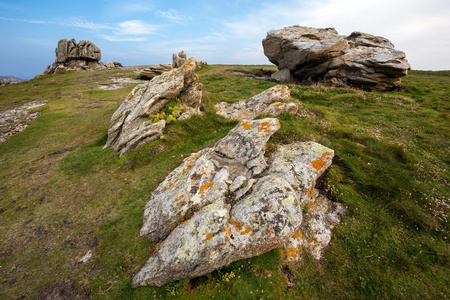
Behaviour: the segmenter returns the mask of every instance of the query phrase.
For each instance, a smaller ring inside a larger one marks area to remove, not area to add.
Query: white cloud
[[[173,9],[168,9],[170,10],[163,11],[159,10],[156,12],[156,16],[167,19],[168,20],[172,22],[180,24],[184,24],[188,21],[192,20],[192,17],[184,15],[180,15],[177,11]]]
[[[158,27],[157,25],[154,25],[143,22],[139,20],[129,20],[131,21],[126,21],[119,24],[117,29],[114,30],[113,33],[118,36],[135,35],[147,35],[155,33]]]

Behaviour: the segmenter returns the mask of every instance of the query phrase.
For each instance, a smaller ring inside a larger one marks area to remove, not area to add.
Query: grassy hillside
[[[302,106],[297,116],[280,115],[281,128],[269,141],[268,151],[276,144],[313,140],[335,150],[336,156],[322,186],[332,200],[345,204],[348,209],[321,261],[306,257],[304,261],[290,266],[280,260],[278,248],[259,257],[234,263],[202,278],[171,283],[160,288],[150,287],[131,290],[131,278],[154,251],[154,245],[139,236],[144,206],[158,183],[190,153],[212,145],[237,124],[216,115],[211,105],[220,101],[231,102],[247,98],[275,85],[271,82],[242,77],[226,70],[240,70],[257,74],[275,69],[270,66],[231,66],[215,65],[198,70],[204,89],[205,115],[168,125],[163,139],[120,158],[114,150],[104,148],[110,117],[134,86],[112,91],[98,90],[98,83],[108,83],[114,77],[135,77],[137,70],[132,68],[92,72],[51,75],[0,88],[0,112],[33,100],[49,100],[40,116],[24,131],[0,144],[0,299],[33,298],[154,299],[178,297],[182,299],[231,299],[360,298],[441,299],[450,295],[449,220],[450,72],[428,72],[414,71],[404,79],[402,92],[370,93],[357,90],[320,86],[290,85],[292,98]],[[93,257],[85,264],[78,262],[90,249]]]

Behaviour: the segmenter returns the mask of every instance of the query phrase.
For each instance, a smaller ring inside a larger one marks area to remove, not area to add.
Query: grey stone
[[[280,126],[278,119],[268,118],[259,120],[243,120],[222,139],[213,146],[192,154],[157,187],[145,208],[143,226],[140,233],[152,241],[162,240],[160,245],[138,273],[133,277],[132,286],[153,285],[160,286],[170,281],[201,276],[232,262],[264,253],[278,247],[283,247],[282,253],[290,262],[303,258],[300,249],[310,249],[315,253],[322,250],[330,241],[331,230],[339,221],[343,208],[321,196],[315,189],[315,181],[330,165],[334,154],[333,150],[313,142],[299,143],[278,147],[273,154],[274,162],[268,168],[264,156],[265,143]],[[312,206],[304,218],[302,212],[306,205]],[[320,218],[315,219],[314,212],[320,213]],[[310,205],[320,201],[326,205]],[[307,235],[308,239],[299,239]]]
[[[369,90],[390,90],[400,87],[401,77],[406,76],[410,67],[403,52],[395,49],[393,44],[386,38],[359,32],[354,32],[347,37],[338,34],[334,28],[320,29],[296,25],[278,30],[270,30],[263,42],[264,52],[271,62],[277,65],[280,71],[274,74],[275,79],[280,82],[288,82],[293,79],[287,76],[287,68],[295,80],[300,81],[308,80],[317,81],[327,80],[332,83],[339,86],[351,86]]]

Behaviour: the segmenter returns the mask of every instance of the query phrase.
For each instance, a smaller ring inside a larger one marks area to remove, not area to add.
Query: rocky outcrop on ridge
[[[339,222],[338,216],[344,209],[341,205],[331,202],[315,190],[316,179],[330,166],[335,151],[314,142],[298,143],[280,146],[273,153],[273,162],[268,167],[264,154],[265,145],[272,134],[281,127],[279,121],[273,117],[259,120],[243,120],[222,139],[213,146],[192,154],[161,183],[153,193],[145,208],[143,225],[140,234],[154,242],[161,240],[155,252],[133,278],[132,286],[154,285],[161,286],[170,281],[201,276],[234,261],[259,255],[278,247],[283,247],[282,253],[288,261],[299,260],[305,250],[319,257],[322,249],[330,240],[331,228]],[[303,215],[306,206],[307,214]]]
[[[172,59],[172,63],[160,64],[151,65],[149,66],[145,69],[140,72],[140,78],[146,80],[151,80],[152,78],[170,70],[174,68],[178,68],[182,66],[186,61],[187,60],[187,56],[185,51],[181,51],[177,56],[177,54],[173,54]],[[197,61],[197,68],[201,68],[207,65],[207,63],[203,61],[199,61],[198,63]]]
[[[401,77],[406,76],[410,67],[404,52],[394,49],[394,46],[388,39],[360,32],[354,32],[348,36],[338,35],[337,31],[333,28],[320,29],[296,25],[278,30],[270,30],[263,41],[264,53],[272,63],[278,66],[279,72],[274,73],[272,78],[280,82],[301,81],[307,80],[318,81],[325,80],[336,86],[351,86],[369,90],[391,90],[399,87],[401,83]]]
[[[150,115],[154,115],[160,112],[163,107],[171,100],[178,98],[185,111],[180,111],[179,119],[184,119],[188,118],[194,114],[200,114],[202,91],[202,84],[195,82],[199,79],[195,72],[197,62],[195,57],[191,57],[180,67],[169,71],[155,77],[150,81],[136,86],[126,98],[120,107],[112,116],[108,133],[108,139],[105,147],[111,147],[117,151],[122,155],[132,150],[136,150],[149,143],[157,139],[162,135],[166,125],[166,121],[162,119],[156,122],[149,119]]]
[[[35,119],[42,113],[38,111],[33,111],[34,109],[45,105],[48,101],[33,101],[20,106],[13,109],[2,112],[0,112],[0,143],[4,142],[8,138],[13,135],[22,131]]]
[[[90,41],[86,41],[82,40],[77,43],[75,39],[68,40],[66,39],[61,39],[58,43],[57,47],[55,50],[56,57],[55,62],[50,66],[49,64],[44,70],[43,74],[56,74],[63,73],[70,70],[82,71],[85,70],[96,70],[114,68],[123,66],[118,62],[110,62],[106,63],[100,62],[101,58],[101,52],[100,48]]]
[[[277,116],[283,113],[288,113],[295,114],[300,106],[294,102],[287,103],[290,99],[290,88],[284,85],[277,85],[263,92],[248,99],[239,101],[231,104],[224,102],[219,103],[215,105],[218,114],[228,118],[238,120],[249,119],[253,119],[260,115],[268,115]]]

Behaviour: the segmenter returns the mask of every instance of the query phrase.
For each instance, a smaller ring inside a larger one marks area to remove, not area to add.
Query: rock
[[[29,124],[41,114],[40,112],[33,112],[33,109],[46,105],[47,101],[32,101],[21,106],[13,109],[2,112],[0,112],[0,143],[4,142],[8,138],[13,135],[18,133],[25,129]]]
[[[161,286],[170,281],[201,276],[234,261],[255,256],[296,241],[290,241],[299,235],[300,230],[319,236],[319,231],[308,227],[311,222],[304,224],[302,214],[305,204],[315,201],[318,194],[315,190],[315,181],[330,166],[334,151],[314,142],[292,144],[278,147],[273,154],[275,158],[268,170],[264,154],[265,143],[280,126],[279,120],[272,118],[257,120],[243,120],[222,139],[213,146],[192,154],[161,183],[153,193],[145,208],[143,226],[140,233],[153,241],[162,240],[155,252],[133,279],[132,286],[152,285]],[[328,221],[327,215],[333,215],[332,209],[326,211],[318,222]],[[300,245],[309,247],[310,239]]]
[[[140,78],[149,80],[156,76],[160,75],[163,73],[168,71],[172,69],[172,64],[155,64],[157,65],[152,65],[148,68],[145,69],[140,72]]]
[[[74,70],[78,71],[103,69],[106,67],[100,62],[101,56],[101,52],[100,48],[90,41],[86,41],[82,40],[77,43],[75,39],[67,40],[62,38],[58,43],[57,47],[55,50],[56,58],[51,67],[47,66],[42,74],[57,74],[62,73],[68,70]],[[107,63],[107,68],[114,68],[122,64],[116,62],[114,63]]]
[[[296,25],[278,30],[270,30],[263,42],[264,52],[271,62],[277,65],[281,73],[276,72],[273,78],[281,83],[291,79],[287,73],[287,69],[293,78],[300,81],[307,80],[319,81],[328,80],[332,83],[339,86],[351,86],[371,90],[391,90],[399,87],[402,77],[406,75],[410,67],[403,52],[394,49],[394,45],[386,38],[359,32],[354,32],[347,37],[338,34],[334,28],[320,29]]]
[[[195,73],[196,63],[196,59],[192,57],[180,67],[164,73],[143,84],[137,85],[127,97],[117,111],[113,114],[108,132],[108,140],[105,147],[110,146],[122,155],[132,150],[136,150],[156,139],[162,135],[166,124],[164,120],[153,123],[149,118],[150,115],[154,115],[160,112],[163,107],[171,100],[181,96],[183,103],[191,103],[195,105],[201,103],[201,85],[193,83],[199,78]],[[189,94],[195,95],[195,99],[189,100],[187,96]],[[193,112],[200,112],[200,107],[193,107]],[[180,117],[184,116],[183,112]]]
[[[222,102],[215,105],[218,114],[227,118],[239,120],[248,119],[253,119],[259,115],[269,114],[268,115],[276,116],[282,113],[295,113],[298,108],[298,104],[292,102],[287,103],[290,99],[290,89],[286,86],[277,85],[259,94],[248,99],[239,101],[235,103],[229,104],[225,102]]]
[[[2,86],[7,85],[11,84],[10,83],[7,79],[3,79],[1,82],[1,84]]]
[[[199,61],[197,67],[198,68],[202,68],[208,66],[208,63],[204,61]]]
[[[172,66],[173,68],[177,68],[184,64],[184,63],[186,60],[186,52],[184,51],[180,51],[178,55],[174,54],[173,55],[173,61]]]
[[[286,68],[276,72],[271,75],[271,79],[272,79],[277,82],[287,83],[291,83],[295,81],[288,68]]]
[[[123,67],[121,63],[119,62],[115,62],[117,61],[113,62],[114,66],[117,67]]]

